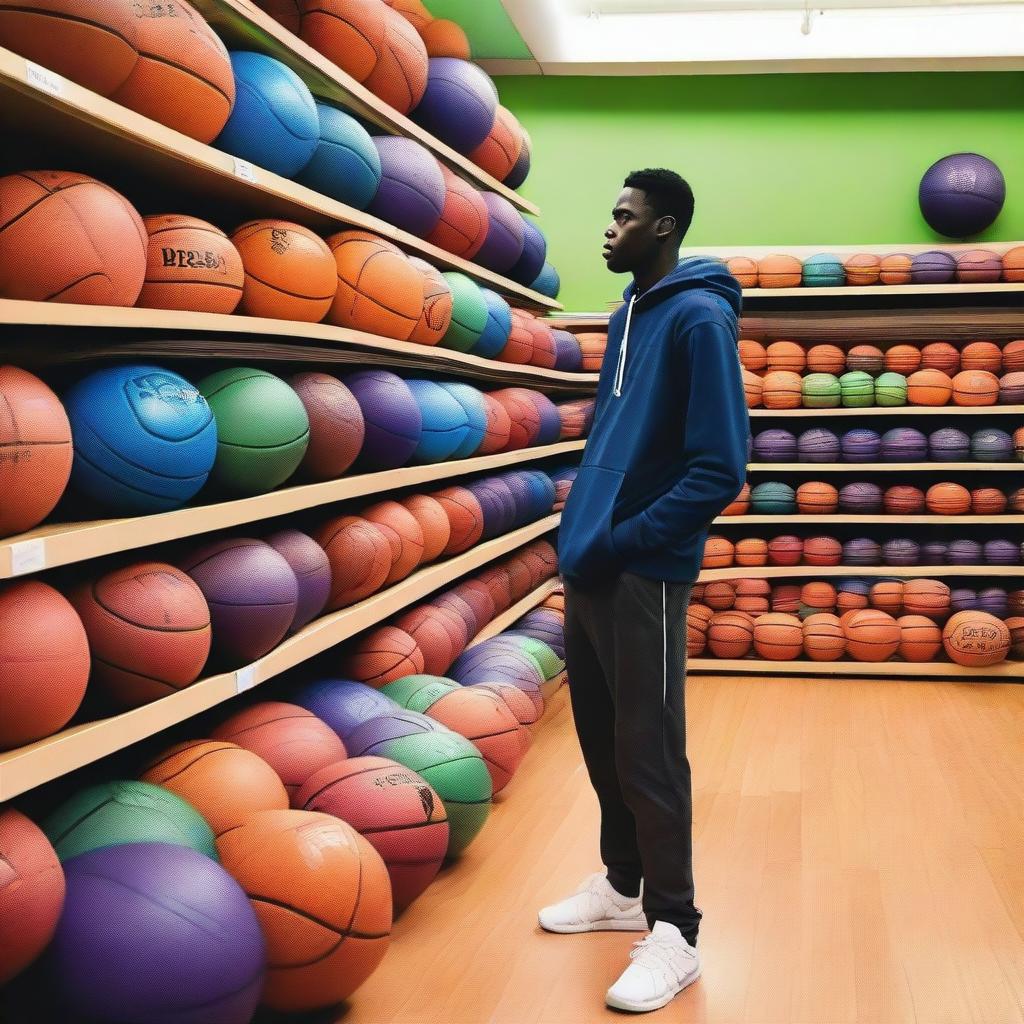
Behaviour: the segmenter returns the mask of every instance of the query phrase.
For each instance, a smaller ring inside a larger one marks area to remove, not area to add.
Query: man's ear
[[[660,241],[666,240],[672,235],[676,228],[676,218],[670,215],[666,215],[659,218],[656,225],[656,235]]]

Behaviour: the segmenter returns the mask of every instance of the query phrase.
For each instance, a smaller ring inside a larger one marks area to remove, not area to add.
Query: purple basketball
[[[494,124],[498,98],[497,92],[490,77],[476,64],[453,57],[432,57],[429,61],[428,81],[423,97],[413,113],[413,118],[430,132],[461,153],[469,153],[486,139]]]
[[[885,542],[882,548],[882,559],[884,564],[894,566],[913,566],[919,564],[920,556],[920,548],[918,544],[909,538],[894,538]]]
[[[977,153],[956,153],[938,160],[924,173],[919,188],[919,201],[922,214],[927,223],[938,233],[951,238],[963,239],[983,231],[993,223],[1001,211],[1005,198],[1005,180],[998,166],[991,160]]]
[[[866,428],[856,428],[845,432],[841,438],[840,443],[843,461],[850,462],[872,462],[878,459],[880,444],[880,437],[876,431]]]
[[[180,563],[179,567],[193,579],[202,591],[210,608],[214,656],[223,665],[238,666],[254,661],[274,648],[285,637],[296,615],[299,596],[299,584],[289,562],[265,541],[246,538],[231,538],[201,546]]]
[[[380,157],[382,173],[377,191],[368,208],[370,213],[419,237],[425,237],[432,232],[439,222],[445,203],[446,191],[443,174],[437,159],[424,147],[414,140],[396,136],[374,136],[373,141]]]
[[[843,543],[842,564],[849,565],[873,566],[881,563],[881,550],[879,544],[870,538],[854,538]]]
[[[410,735],[442,731],[449,731],[441,723],[417,712],[403,709],[389,711],[384,715],[372,718],[354,729],[344,741],[349,757],[374,756],[377,747],[392,740]]]
[[[839,491],[839,509],[844,512],[857,514],[876,513],[882,511],[882,491],[878,485],[868,482],[855,482],[844,485]]]
[[[555,368],[559,370],[571,372],[580,372],[582,368],[582,352],[578,341],[572,333],[563,329],[554,329],[553,333],[556,347]]]
[[[497,478],[488,477],[465,484],[467,489],[471,491],[477,499],[483,512],[483,530],[481,540],[487,540],[510,531],[513,527],[515,512],[513,500],[507,485],[503,488]]]
[[[1010,434],[1005,431],[994,428],[985,428],[975,432],[970,439],[970,452],[974,460],[985,462],[1013,461],[1014,453],[1014,442]]]
[[[823,428],[812,428],[800,434],[797,440],[798,461],[812,463],[825,463],[838,462],[840,455],[840,445],[839,438],[832,432]]]
[[[792,432],[784,429],[771,428],[761,431],[753,439],[752,450],[755,461],[764,462],[789,462],[795,460],[797,448],[796,439]]]
[[[308,710],[322,720],[344,741],[355,728],[372,718],[391,713],[399,709],[399,705],[384,693],[365,684],[354,680],[329,678],[301,684],[289,694],[288,700]]]
[[[497,273],[507,273],[522,256],[525,236],[523,219],[509,201],[491,192],[482,192],[481,195],[488,210],[488,230],[484,243],[478,251],[474,261]]]
[[[997,587],[982,589],[977,596],[977,609],[1003,619],[1008,615],[1008,602],[1006,589]]]
[[[967,539],[957,539],[949,543],[947,550],[947,563],[953,565],[975,565],[982,562],[982,545],[978,542]]]
[[[295,632],[318,616],[325,606],[330,593],[332,578],[330,563],[325,551],[309,535],[293,529],[285,529],[267,537],[266,542],[285,558],[295,574],[298,585],[298,599],[295,613],[289,632]]]
[[[244,890],[217,862],[189,847],[154,842],[105,846],[65,861],[66,896],[60,921],[47,954],[47,965],[56,995],[75,1019],[159,1022],[163,1024],[248,1024],[259,1003],[266,964],[265,942],[254,910]]]
[[[911,269],[911,283],[916,284],[943,284],[952,281],[955,275],[956,263],[955,259],[951,254],[936,250],[913,255]]]
[[[869,581],[857,578],[849,578],[839,580],[836,585],[837,592],[856,594],[862,596],[868,596],[872,585],[874,584],[875,580]]]
[[[518,189],[525,181],[530,172],[531,164],[531,141],[524,131],[523,143],[520,154],[511,170],[504,180],[504,184],[513,189]]]
[[[1018,545],[1006,539],[992,539],[984,543],[984,560],[986,564],[995,565],[1015,565],[1020,563],[1020,549]]]
[[[511,471],[503,475],[504,482],[512,494],[515,510],[514,529],[536,518],[532,514],[535,501],[530,479],[521,471]]]
[[[540,426],[538,435],[534,442],[535,445],[547,445],[557,443],[561,435],[561,419],[557,407],[547,395],[539,391],[531,390],[530,396],[538,409],[540,420]]]
[[[948,553],[948,546],[945,542],[937,541],[925,543],[922,549],[923,563],[927,565],[941,565],[947,563]]]
[[[520,214],[520,218],[523,222],[524,230],[524,244],[522,254],[518,260],[509,271],[509,277],[521,284],[529,286],[542,270],[546,258],[547,248],[547,242],[545,236],[531,221],[527,220]]]
[[[978,596],[976,591],[971,588],[962,587],[952,589],[950,596],[950,608],[952,612],[977,609],[978,605]]]
[[[433,599],[429,603],[440,608],[447,608],[461,618],[466,625],[467,635],[472,639],[487,623],[479,622],[473,607],[460,594],[448,591]]]
[[[928,460],[929,443],[927,436],[917,429],[910,427],[897,427],[886,432],[881,438],[880,454],[883,461],[888,462],[916,462]]]
[[[536,660],[523,652],[507,648],[477,650],[480,645],[463,653],[449,669],[449,676],[464,685],[480,682],[507,680],[528,692],[534,687],[538,688],[545,681]]]
[[[970,457],[970,439],[966,433],[956,428],[946,427],[933,431],[929,437],[929,451],[932,461],[967,461]]]
[[[398,468],[409,462],[419,443],[422,432],[422,415],[413,393],[403,379],[386,370],[366,370],[347,375],[342,379],[357,401],[363,415],[365,427],[364,443],[355,464],[364,471]]]

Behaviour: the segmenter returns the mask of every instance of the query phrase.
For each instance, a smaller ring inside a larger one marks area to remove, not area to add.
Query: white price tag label
[[[233,159],[234,173],[236,176],[251,183],[256,183],[257,179],[254,165],[235,156]]]
[[[42,91],[47,92],[55,96],[62,96],[64,89],[64,83],[61,77],[53,72],[33,62],[26,60],[26,76],[28,84]]]
[[[45,543],[41,538],[11,544],[11,576],[17,576],[41,570],[46,566]]]
[[[236,693],[239,694],[251,689],[256,685],[256,666],[252,663],[241,668],[236,671]]]

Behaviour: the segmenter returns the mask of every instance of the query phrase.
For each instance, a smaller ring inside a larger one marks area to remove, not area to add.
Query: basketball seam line
[[[234,607],[249,608],[270,608],[285,607],[293,603],[289,601],[280,601],[260,602],[257,604],[242,602],[236,602],[221,600],[212,600],[208,603],[221,607],[230,608]]]
[[[38,16],[59,15],[56,20],[65,20],[90,26],[109,33],[122,41],[134,51],[135,47],[132,42],[112,26],[67,13],[28,7],[15,6],[5,7],[6,12]]]
[[[177,691],[192,684],[188,683],[179,686],[171,682],[110,661],[99,656],[92,652],[92,660],[100,663],[117,670],[151,681],[158,683],[170,690],[177,692]]]
[[[156,279],[152,279],[147,276],[144,281],[144,285],[156,286],[160,285],[167,286],[172,286],[186,284],[197,284],[207,286],[223,287],[240,292],[243,292],[243,286],[229,283],[209,280],[195,279],[170,278],[165,280]]]
[[[162,501],[177,502],[181,504],[178,498],[166,496],[155,492],[147,491],[121,480],[76,450],[74,454],[75,459],[80,459],[94,471],[103,477],[121,487],[150,499],[158,499]]]
[[[188,567],[181,567],[181,571],[191,576],[191,572],[207,562],[228,550],[233,550],[230,548],[225,548],[206,556],[197,562]],[[251,548],[259,546],[262,542],[254,540],[250,543],[239,543],[236,548],[241,547]],[[237,540],[241,541],[244,539],[238,538]]]
[[[109,804],[114,802],[114,798],[109,796],[98,804],[90,809],[80,817],[71,823],[66,830],[54,837],[49,837],[51,844],[55,846],[65,838],[93,815]]]
[[[179,477],[163,473],[158,473],[144,465],[134,462],[109,445],[92,424],[88,422],[86,424],[93,435],[94,439],[116,457],[127,465],[165,480],[182,482],[193,481],[201,478],[204,482],[210,471],[183,477]],[[83,460],[113,479],[117,479],[84,456],[82,456]],[[210,425],[206,424],[194,434],[182,439],[187,441],[197,436]],[[75,448],[74,453],[77,458],[81,454],[80,449]],[[137,488],[131,488],[144,493],[149,493]],[[161,437],[162,441],[167,440]],[[153,495],[158,497],[162,495]]]
[[[333,301],[333,295],[313,296],[307,295],[289,290],[264,280],[253,273],[249,269],[245,269],[245,274],[266,287],[290,296],[311,301]]]
[[[86,182],[75,182],[71,184],[53,189],[41,184],[27,174],[21,173],[17,176],[23,177],[38,187],[46,189],[45,193],[33,201],[30,205],[0,226],[0,234],[2,232],[32,211],[39,204],[63,191],[93,183],[91,180]]]
[[[115,610],[103,601],[97,592],[98,580],[94,580],[90,585],[90,591],[93,599],[100,608],[127,624],[154,631],[172,633],[198,632],[210,627],[211,623],[209,619],[200,626],[188,627],[164,627],[147,624],[128,618]]]
[[[144,57],[157,63],[161,63],[181,72],[202,82],[218,93],[227,101],[229,108],[233,106],[232,98],[213,81],[200,74],[197,70],[178,63],[166,57],[146,51],[138,50],[139,57]],[[123,85],[115,91],[120,92]]]
[[[166,786],[169,782],[200,761],[214,754],[232,750],[235,745],[222,741],[224,743],[211,750],[206,751],[171,775],[157,784]],[[146,768],[145,773],[150,773],[164,763],[171,757],[176,757],[188,752],[187,748],[183,750],[179,750],[162,758]],[[196,741],[192,746],[205,741]]]
[[[218,439],[218,446],[242,450],[265,451],[276,449],[285,446],[289,446],[308,438],[310,434],[308,427],[303,433],[292,439],[274,444],[260,445],[249,445],[225,441]]]
[[[359,829],[360,834],[365,836],[373,834],[388,833],[420,828],[427,826],[443,824],[450,824],[450,820],[447,816],[441,819],[428,820],[411,824],[395,825],[377,828],[369,828]],[[430,861],[424,861],[425,864]]]

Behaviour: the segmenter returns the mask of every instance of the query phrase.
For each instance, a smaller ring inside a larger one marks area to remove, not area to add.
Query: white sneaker
[[[631,963],[613,986],[607,992],[606,1003],[609,1007],[636,1012],[645,1012],[657,1009],[667,1004],[681,991],[699,978],[702,968],[700,954],[682,936],[678,928],[668,922],[656,921],[653,931],[641,941],[633,943],[634,948],[630,953]]]
[[[548,931],[560,933],[576,933],[601,930],[646,931],[648,927],[642,904],[643,884],[641,880],[640,896],[632,898],[621,895],[608,882],[606,874],[598,872],[586,878],[573,895],[558,903],[541,909],[537,917],[541,927]]]

